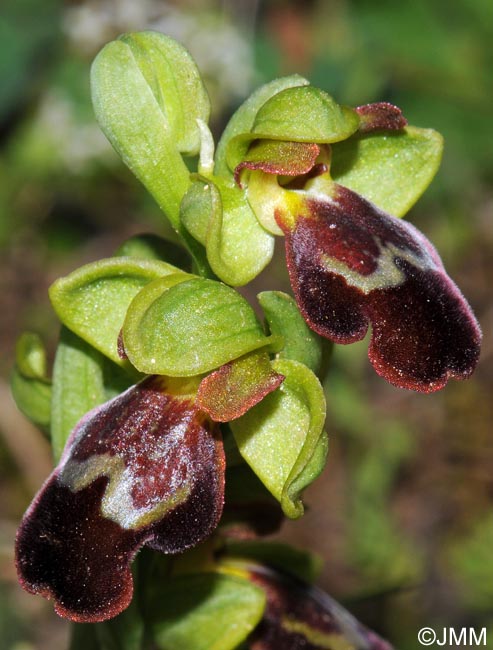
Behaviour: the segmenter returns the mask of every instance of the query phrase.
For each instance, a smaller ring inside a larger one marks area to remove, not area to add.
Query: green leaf
[[[316,374],[320,372],[332,346],[328,340],[322,338],[309,328],[299,311],[294,299],[287,294],[279,291],[264,291],[257,296],[259,302],[265,315],[271,334],[282,336],[285,343],[283,348],[278,354],[279,358],[291,359],[302,363]]]
[[[230,424],[242,456],[275,498],[279,500],[286,516],[296,519],[303,514],[303,505],[300,498],[302,490],[317,477],[324,467],[327,450],[327,438],[323,429],[325,418],[325,400],[322,387],[314,374],[304,365],[293,360],[281,359],[272,364],[275,371],[284,375],[285,379],[277,391],[269,395],[244,415]]]
[[[129,257],[141,259],[163,261],[181,269],[188,271],[191,267],[191,261],[188,252],[181,246],[152,233],[146,233],[133,236],[124,242],[114,253],[114,257]]]
[[[225,541],[225,557],[223,561],[227,562],[229,557],[243,558],[247,560],[252,559],[261,564],[282,570],[310,583],[316,580],[322,569],[323,561],[321,557],[307,551],[298,549],[286,544],[273,541],[243,540],[233,540]]]
[[[235,168],[243,159],[250,143],[238,143],[230,147],[230,143],[235,136],[249,132],[253,127],[257,113],[262,105],[273,96],[286,88],[309,85],[308,81],[299,75],[293,75],[274,80],[258,88],[237,110],[232,116],[224,130],[216,150],[214,173],[219,176],[231,177]]]
[[[243,286],[255,278],[271,260],[274,249],[274,237],[260,225],[247,200],[244,192],[232,183],[218,179],[214,181],[196,181],[185,195],[181,208],[181,220],[192,235],[206,246],[207,258],[214,273],[225,283],[235,286]]]
[[[208,97],[193,59],[183,47],[167,36],[154,32],[142,32],[125,35],[105,46],[95,59],[91,72],[91,87],[95,113],[103,131],[124,161],[154,197],[177,231],[180,231],[179,204],[189,184],[189,172],[179,152],[196,155],[200,147],[200,135],[196,120],[207,122],[210,109]]]
[[[219,282],[201,278],[190,279],[184,273],[151,282],[133,300],[127,313],[123,329],[123,336],[125,349],[132,364],[141,372],[174,376],[192,376],[210,371],[253,350],[276,343],[275,337],[266,337],[252,309],[246,300],[234,290]]]
[[[260,621],[265,607],[265,596],[263,591],[246,580],[231,576],[210,573],[178,576],[162,584],[159,600],[155,600],[151,618],[153,625],[155,641],[159,650],[232,650],[247,637]]]
[[[50,287],[50,299],[55,310],[62,323],[117,364],[128,367],[128,363],[119,357],[117,344],[120,331],[128,308],[132,300],[147,283],[161,277],[176,273],[177,269],[165,262],[124,257],[113,257],[88,264],[76,270],[67,276],[59,279]]]
[[[51,415],[51,382],[46,375],[46,355],[43,345],[39,336],[33,333],[24,333],[19,338],[16,345],[16,359],[10,382],[12,394],[18,408],[27,418],[44,431],[49,431]]]
[[[103,380],[103,359],[102,355],[76,335],[66,328],[62,327],[54,364],[53,379],[51,432],[52,446],[55,461],[58,462],[66,442],[72,430],[79,421],[87,412],[106,401],[106,395]]]
[[[355,136],[346,141],[334,144],[331,174],[334,180],[363,196],[383,210],[400,218],[412,207],[431,182],[440,164],[443,147],[443,137],[435,130],[407,127],[399,132],[381,132]]]

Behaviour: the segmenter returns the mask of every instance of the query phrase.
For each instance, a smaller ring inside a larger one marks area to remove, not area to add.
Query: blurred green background
[[[319,584],[400,649],[415,650],[420,627],[487,627],[493,644],[493,335],[493,254],[493,138],[493,5],[490,0],[327,0],[283,1],[261,0],[141,0],[2,0],[0,7],[0,470],[0,649],[65,648],[67,628],[43,599],[30,597],[17,586],[12,557],[15,530],[22,513],[51,467],[48,443],[20,417],[9,397],[8,382],[16,336],[26,328],[40,333],[53,353],[59,328],[46,296],[52,280],[85,262],[110,255],[124,238],[147,229],[167,233],[158,209],[112,151],[94,122],[89,95],[89,65],[101,45],[124,31],[152,28],[168,33],[188,46],[203,72],[213,104],[212,128],[219,134],[232,111],[255,86],[274,77],[298,71],[341,102],[354,105],[384,100],[400,105],[411,124],[438,129],[445,137],[445,155],[439,175],[409,217],[437,245],[447,268],[473,305],[485,333],[481,364],[471,381],[451,384],[438,394],[423,396],[392,388],[374,374],[366,358],[366,343],[337,348],[327,386],[331,447],[327,469],[306,495],[310,508],[302,521],[286,523],[280,537],[321,554],[326,562]],[[281,261],[262,274],[252,289],[288,287]]]

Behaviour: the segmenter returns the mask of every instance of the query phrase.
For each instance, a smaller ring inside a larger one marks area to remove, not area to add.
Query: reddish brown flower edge
[[[133,586],[130,563],[143,544],[165,553],[177,553],[195,545],[210,534],[220,519],[224,499],[224,455],[218,427],[197,409],[192,398],[176,393],[176,387],[169,391],[164,378],[151,377],[87,414],[76,427],[69,440],[60,463],[38,494],[22,520],[16,539],[16,563],[21,585],[28,591],[54,600],[56,613],[77,622],[99,622],[115,616],[127,607],[132,597]]]

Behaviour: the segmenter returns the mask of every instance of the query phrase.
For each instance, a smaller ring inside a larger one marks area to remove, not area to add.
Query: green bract
[[[157,278],[176,273],[177,269],[166,262],[125,257],[116,257],[101,260],[81,267],[67,276],[56,281],[50,289],[50,297],[54,308],[62,323],[116,363],[129,366],[120,358],[117,345],[119,335],[129,304],[138,292],[148,283]]]
[[[123,160],[148,189],[175,227],[179,231],[179,204],[189,184],[188,170],[180,154],[198,154],[200,145],[200,136],[197,119],[207,122],[210,110],[208,97],[194,61],[183,47],[168,37],[155,32],[143,32],[125,35],[105,46],[94,61],[91,74],[91,87],[95,112],[102,129]]]
[[[434,130],[407,127],[400,132],[381,132],[355,136],[343,142],[334,144],[331,174],[334,180],[363,196],[385,211],[396,216],[403,216],[418,199],[431,182],[440,164],[443,147],[443,137]]]
[[[266,337],[252,309],[246,300],[235,291],[224,284],[207,279],[197,278],[190,279],[184,274],[176,275],[153,282],[143,289],[131,303],[123,328],[123,337],[126,352],[132,364],[141,372],[174,376],[192,376],[210,371],[255,349],[267,346],[276,341],[273,337]]]
[[[227,284],[238,286],[246,284],[256,277],[271,260],[274,248],[274,239],[258,222],[243,192],[233,183],[218,178],[211,180],[196,181],[190,188],[182,201],[181,210],[182,221],[191,234],[206,247],[208,261],[214,273]]]
[[[242,417],[230,423],[241,454],[266,487],[280,502],[285,515],[295,519],[303,514],[303,505],[300,498],[302,490],[319,475],[324,466],[327,450],[327,437],[323,429],[325,418],[325,400],[322,387],[314,374],[304,365],[295,361],[284,359],[273,362],[273,369],[286,377],[279,389],[266,397]]]
[[[11,378],[11,388],[14,399],[19,409],[35,424],[45,431],[49,430],[51,414],[51,383],[46,374],[46,354],[42,342],[36,334],[30,333],[25,333],[19,337],[16,346],[16,356],[14,369]]]

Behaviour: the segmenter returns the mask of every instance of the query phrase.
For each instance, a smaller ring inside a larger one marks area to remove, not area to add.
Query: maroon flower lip
[[[334,184],[331,196],[305,194],[303,214],[286,216],[278,209],[276,220],[286,237],[286,255],[291,282],[299,308],[310,327],[320,334],[338,343],[350,343],[363,339],[371,323],[372,329],[369,357],[377,372],[394,385],[423,392],[433,392],[444,387],[449,378],[464,379],[471,375],[479,358],[481,331],[471,309],[459,290],[446,273],[438,254],[430,242],[415,228],[407,222],[392,217],[347,188]]]
[[[151,377],[86,415],[76,427],[66,447],[61,463],[48,479],[26,513],[17,535],[16,560],[20,582],[26,590],[54,599],[56,612],[77,622],[97,622],[113,617],[127,607],[132,597],[133,585],[129,565],[140,547],[146,545],[165,553],[178,553],[196,544],[209,535],[218,523],[223,508],[225,460],[219,430],[194,404],[193,398],[170,389],[163,378]]]

